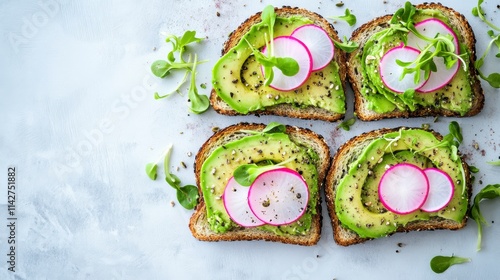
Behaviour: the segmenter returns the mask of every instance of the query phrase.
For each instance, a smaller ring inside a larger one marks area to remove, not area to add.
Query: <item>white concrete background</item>
[[[170,142],[174,145],[172,164],[176,168],[183,160],[189,167],[176,172],[184,183],[194,183],[193,158],[187,152],[195,153],[212,132],[211,127],[223,127],[240,121],[263,122],[277,121],[310,128],[326,138],[333,152],[346,140],[362,132],[381,127],[416,126],[431,122],[434,129],[446,134],[449,121],[457,120],[463,128],[464,140],[461,150],[480,171],[476,176],[475,193],[486,184],[500,183],[500,169],[484,162],[499,159],[500,92],[483,83],[487,104],[480,115],[465,119],[441,118],[434,124],[432,118],[356,123],[351,131],[336,130],[336,124],[319,121],[306,121],[277,117],[229,117],[216,114],[213,109],[199,116],[188,112],[186,95],[175,95],[168,99],[153,100],[153,91],[165,92],[175,84],[172,80],[159,80],[150,73],[149,67],[154,60],[164,58],[171,47],[164,42],[162,31],[179,35],[189,28],[208,38],[197,49],[200,59],[211,60],[199,67],[198,83],[210,83],[211,69],[228,34],[249,16],[269,4],[301,6],[326,16],[340,15],[349,7],[358,18],[357,27],[373,17],[394,12],[404,1],[376,1],[346,0],[343,8],[335,7],[336,1],[230,1],[226,0],[204,1],[80,1],[58,0],[21,1],[0,1],[0,229],[0,279],[428,279],[491,279],[500,273],[498,264],[500,211],[500,202],[484,202],[486,220],[497,222],[484,229],[483,251],[476,252],[476,224],[471,220],[465,229],[455,232],[443,231],[402,234],[345,248],[336,245],[332,238],[332,230],[325,210],[322,238],[317,246],[305,247],[265,242],[232,242],[206,243],[195,240],[188,230],[188,219],[192,213],[178,205],[171,207],[170,202],[176,200],[174,190],[161,180],[153,182],[145,176],[144,165],[158,157]],[[17,173],[16,273],[7,271],[7,169],[15,165]],[[468,18],[476,33],[478,53],[482,54],[487,44],[486,26],[470,14],[474,1],[441,0],[443,4],[454,7]],[[437,254],[471,257],[472,263],[455,266],[439,277],[429,269],[429,260]],[[489,17],[500,26],[498,2],[488,0],[484,5]],[[339,34],[349,36],[354,29],[343,23],[336,23]],[[487,72],[500,70],[492,55],[487,64]],[[348,96],[348,115],[352,115],[352,97]],[[472,147],[473,140],[479,144],[479,152]],[[201,94],[209,94],[209,88],[199,89]]]

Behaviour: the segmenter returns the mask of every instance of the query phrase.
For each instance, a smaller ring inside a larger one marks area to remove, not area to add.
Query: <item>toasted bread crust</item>
[[[190,220],[189,227],[194,237],[199,240],[204,241],[225,241],[262,240],[309,246],[316,244],[320,237],[322,224],[320,195],[318,195],[317,210],[317,214],[313,216],[311,230],[305,235],[277,235],[271,232],[262,230],[257,228],[239,228],[223,233],[216,233],[211,230],[207,220],[205,203],[202,195],[200,177],[202,164],[212,152],[216,148],[224,144],[241,138],[250,134],[241,131],[246,130],[260,131],[266,127],[262,124],[255,124],[241,123],[233,125],[219,131],[210,137],[202,146],[196,156],[194,167],[198,189],[200,196],[200,200]],[[317,165],[318,177],[318,193],[322,192],[325,177],[330,164],[330,151],[328,146],[322,136],[315,133],[308,129],[291,126],[287,126],[286,132],[294,142],[310,147],[318,153],[320,160]]]
[[[351,139],[339,148],[333,160],[326,179],[325,188],[325,192],[327,207],[330,216],[334,234],[334,239],[336,243],[343,246],[347,246],[365,242],[371,238],[361,238],[353,231],[344,227],[338,219],[335,210],[335,201],[336,189],[340,180],[347,171],[348,162],[357,156],[372,140],[380,138],[383,135],[391,132],[395,132],[403,127],[389,129],[385,128],[364,133]],[[414,231],[443,229],[456,230],[462,228],[466,225],[467,217],[466,215],[463,220],[459,223],[451,220],[447,220],[437,217],[432,218],[426,221],[417,221],[408,223],[406,226],[397,228],[397,232],[405,232]],[[469,168],[462,155],[461,158],[465,174],[468,199],[470,201],[472,193],[472,186]],[[441,140],[442,136],[434,131],[430,131],[435,135],[437,139]]]
[[[330,121],[333,122],[343,118],[344,114],[336,114],[324,109],[310,106],[303,108],[297,108],[290,104],[280,104],[261,110],[255,111],[248,114],[263,115],[275,115],[295,118]],[[286,6],[280,8],[275,8],[276,15],[282,17],[287,17],[295,15],[300,15],[311,19],[315,24],[320,26],[328,33],[330,37],[336,41],[342,42],[332,24],[318,14],[301,8]],[[245,20],[239,27],[230,34],[221,51],[222,56],[239,43],[241,37],[249,31],[251,27],[261,21],[261,11]],[[233,109],[219,97],[213,88],[210,95],[210,101],[215,111],[221,114],[233,116],[242,114]],[[339,73],[343,88],[345,89],[347,78],[346,55],[342,50],[336,49],[333,58],[339,66]]]
[[[396,110],[391,112],[380,114],[367,109],[367,100],[365,100],[361,92],[361,83],[362,79],[361,72],[358,68],[360,67],[356,61],[356,57],[362,50],[366,41],[371,37],[371,35],[388,27],[388,23],[392,17],[392,14],[379,17],[372,20],[364,24],[354,31],[350,39],[358,43],[361,48],[347,55],[348,71],[348,77],[355,95],[355,111],[359,119],[366,121],[370,121],[388,118],[403,118],[433,116],[442,116],[467,117],[476,115],[481,111],[484,105],[484,95],[474,64],[476,57],[475,45],[476,41],[474,33],[465,16],[450,8],[437,3],[424,3],[415,6],[418,9],[435,9],[441,11],[450,19],[450,23],[456,28],[463,39],[470,54],[470,58],[467,68],[470,73],[471,84],[473,93],[473,107],[463,116],[456,112],[441,108],[422,107],[414,111],[404,111]]]

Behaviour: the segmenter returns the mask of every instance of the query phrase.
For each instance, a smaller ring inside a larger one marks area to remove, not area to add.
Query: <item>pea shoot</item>
[[[495,44],[500,51],[500,34],[495,34],[495,31],[500,32],[500,27],[496,26],[485,17],[485,13],[481,6],[484,1],[482,0],[478,0],[477,6],[472,9],[472,14],[478,17],[492,29],[487,31],[488,35],[493,39],[489,43],[483,55],[476,61],[474,66],[477,70],[480,77],[487,82],[494,88],[500,88],[500,73],[492,73],[488,75],[485,74],[479,69],[483,66],[485,58],[490,51],[493,44]],[[495,54],[497,58],[500,58],[500,52]]]
[[[336,127],[341,128],[346,131],[349,131],[351,126],[356,122],[356,118],[354,117],[351,118],[346,120],[345,120]]]
[[[431,259],[430,264],[431,269],[436,273],[442,273],[452,266],[452,265],[466,263],[472,261],[468,258],[466,258],[455,256],[435,256],[435,257]]]
[[[482,236],[483,229],[483,225],[487,225],[487,221],[483,216],[480,209],[480,202],[485,199],[494,199],[500,197],[500,184],[495,184],[493,185],[488,185],[481,190],[474,198],[473,203],[470,209],[470,216],[476,223],[478,227],[477,251],[481,250]]]
[[[196,86],[196,68],[198,64],[206,62],[206,60],[202,61],[197,61],[197,54],[194,55],[194,61],[192,61],[193,55],[191,54],[185,59],[184,54],[189,44],[196,43],[200,43],[204,38],[196,38],[196,31],[187,31],[180,37],[173,35],[167,36],[166,41],[167,43],[171,43],[172,49],[167,55],[167,60],[156,60],[151,66],[151,70],[154,75],[161,78],[165,78],[173,71],[184,71],[183,77],[174,89],[169,93],[161,95],[156,91],[153,98],[158,99],[162,99],[168,97],[176,92],[179,93],[180,89],[186,82],[189,74],[191,74],[188,92],[188,96],[190,103],[190,110],[198,115],[206,111],[209,107],[208,97],[204,95],[200,95]]]
[[[346,13],[342,16],[334,16],[330,18],[336,20],[341,20],[346,22],[350,25],[348,26],[352,26],[356,24],[356,20],[357,20],[355,15],[351,13],[352,12],[348,9],[346,9],[345,12]]]
[[[359,44],[353,41],[349,41],[345,35],[344,38],[344,42],[333,41],[335,46],[336,47],[340,49],[341,49],[347,53],[350,53],[356,50],[359,46]]]
[[[273,67],[280,69],[284,75],[289,76],[293,76],[299,72],[299,66],[298,62],[294,59],[289,57],[274,57],[274,25],[276,20],[276,16],[274,8],[272,5],[267,5],[264,9],[261,14],[261,19],[262,23],[266,25],[268,30],[268,33],[265,33],[265,37],[267,53],[267,56],[258,50],[250,43],[245,39],[248,45],[252,50],[256,60],[258,62],[264,67],[265,79],[264,85],[269,86],[274,78],[274,72]],[[269,39],[269,41],[267,37],[269,33]]]
[[[197,205],[199,196],[197,187],[193,185],[187,185],[181,186],[181,180],[175,174],[170,173],[170,159],[173,146],[170,144],[166,151],[162,156],[163,157],[164,165],[165,181],[172,187],[176,190],[176,195],[177,199],[182,206],[187,209],[193,209]],[[162,159],[158,160],[158,161],[146,164],[146,172],[149,178],[156,181],[157,175],[158,162]]]

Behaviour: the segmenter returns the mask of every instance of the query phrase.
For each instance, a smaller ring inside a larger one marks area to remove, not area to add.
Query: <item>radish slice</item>
[[[460,61],[454,64],[451,68],[447,69],[443,58],[439,57],[434,57],[433,59],[437,69],[437,72],[431,72],[430,76],[426,84],[417,90],[424,93],[435,91],[440,89],[447,85],[451,81],[458,71],[460,65]],[[454,37],[453,42],[455,46],[455,53],[459,55],[459,45],[457,36],[454,31],[439,19],[431,18],[415,24],[415,29],[420,33],[427,37],[434,38],[438,33],[442,35],[450,34]],[[428,43],[414,35],[411,31],[408,35],[408,40],[407,45],[418,49],[422,49],[426,47]],[[433,49],[429,50],[433,52]]]
[[[424,171],[429,181],[429,193],[427,199],[424,204],[420,209],[426,212],[433,212],[438,211],[444,208],[451,200],[453,196],[454,192],[454,186],[453,181],[448,174],[438,169],[434,168],[428,168],[424,170]]]
[[[385,208],[397,214],[408,214],[420,208],[425,202],[427,198],[429,190],[429,183],[426,175],[420,168],[414,165],[406,163],[401,163],[390,167],[383,175],[379,183],[378,190],[380,199]]]
[[[421,51],[414,48],[401,45],[393,48],[384,54],[380,61],[379,70],[384,85],[394,92],[402,93],[408,89],[418,89],[423,86],[427,81],[423,79],[424,75],[424,70],[420,71],[421,78],[419,83],[415,85],[414,81],[415,73],[406,74],[403,79],[400,79],[404,68],[395,63],[397,59],[403,62],[410,62],[415,60]]]
[[[249,187],[245,187],[240,185],[232,176],[228,182],[226,186],[222,197],[226,211],[232,220],[239,225],[245,227],[251,227],[263,225],[264,223],[255,216],[251,210],[248,204],[248,197]]]
[[[309,197],[309,193],[307,184],[299,173],[293,170],[286,168],[279,168],[281,169],[270,170],[259,175],[250,187],[248,198],[248,202],[252,211],[259,220],[271,225],[283,225],[291,223],[299,219],[305,213]]]
[[[291,36],[299,40],[304,43],[311,53],[313,62],[312,71],[316,71],[322,69],[328,65],[332,59],[334,55],[334,45],[332,40],[326,31],[320,27],[316,25],[312,24],[308,24],[299,27],[292,32]]]
[[[304,43],[293,37],[289,36],[282,36],[274,38],[274,57],[289,57],[295,59],[299,65],[299,69],[298,73],[292,76],[286,76],[276,67],[273,68],[274,72],[274,76],[270,86],[271,87],[277,90],[284,91],[288,91],[296,89],[305,83],[309,77],[312,71],[312,57],[310,52]],[[265,77],[265,71],[263,66],[261,70]],[[262,52],[267,55],[265,47]]]

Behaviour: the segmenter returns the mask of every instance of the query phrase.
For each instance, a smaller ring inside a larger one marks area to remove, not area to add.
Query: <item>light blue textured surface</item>
[[[498,264],[500,203],[484,202],[484,211],[488,221],[499,221],[484,229],[483,250],[476,253],[476,225],[473,220],[461,231],[412,232],[348,247],[340,247],[333,242],[331,226],[325,209],[322,237],[317,246],[305,247],[265,242],[232,242],[206,243],[195,240],[187,227],[191,212],[169,202],[176,201],[174,190],[161,180],[153,182],[144,173],[145,164],[157,158],[170,142],[174,145],[172,160],[175,173],[186,183],[194,183],[193,167],[194,155],[211,133],[214,126],[222,127],[242,121],[267,123],[273,121],[307,127],[324,136],[333,152],[348,139],[363,132],[382,127],[413,126],[430,123],[433,129],[446,134],[449,120],[457,120],[463,128],[464,140],[461,150],[480,171],[476,176],[475,191],[489,183],[500,183],[500,169],[484,162],[499,159],[500,92],[483,83],[487,102],[483,112],[470,119],[441,118],[434,124],[432,118],[356,123],[349,132],[336,129],[336,124],[268,116],[231,117],[219,115],[212,110],[200,116],[188,112],[186,94],[160,100],[153,100],[154,91],[166,92],[175,85],[172,81],[154,78],[149,69],[151,62],[165,57],[171,46],[164,43],[165,32],[179,35],[189,28],[208,38],[197,48],[200,59],[211,60],[198,68],[198,83],[210,84],[211,68],[218,58],[227,35],[248,17],[266,6],[271,1],[201,1],[76,1],[62,0],[12,1],[0,2],[0,229],[0,279],[422,279],[439,278],[429,269],[429,259],[438,254],[471,257],[472,263],[455,266],[441,276],[447,279],[491,279],[500,273]],[[341,22],[334,24],[340,35],[350,35],[354,28],[374,17],[394,12],[404,1],[346,1],[342,9],[335,6],[338,1],[278,1],[271,2],[275,5],[301,6],[327,17],[342,14],[347,7],[358,17],[358,23],[352,28]],[[7,193],[7,166],[15,166],[17,171],[16,273],[8,272]],[[470,14],[474,1],[441,0],[443,4],[453,7],[467,17],[476,33],[478,54],[482,54],[487,44],[486,26]],[[489,1],[484,5],[489,17],[499,26],[497,5]],[[487,72],[498,71],[498,58],[495,63],[487,61]],[[348,96],[348,115],[352,115],[352,97]],[[209,94],[209,87],[199,93]],[[189,166],[180,168],[182,160]]]

